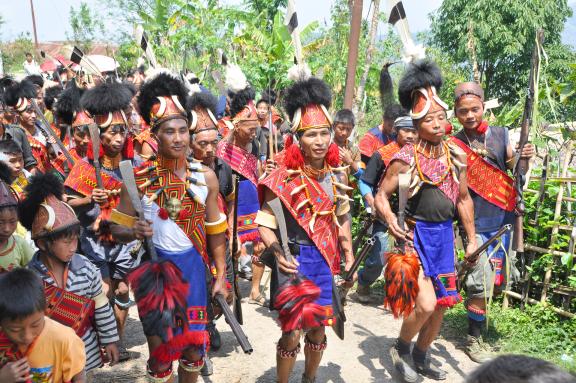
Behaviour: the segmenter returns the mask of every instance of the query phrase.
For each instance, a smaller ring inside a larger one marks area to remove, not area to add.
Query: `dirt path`
[[[326,382],[345,383],[352,382],[399,382],[397,376],[392,373],[392,366],[388,351],[399,331],[400,322],[377,306],[381,303],[381,298],[377,297],[372,305],[361,305],[355,301],[355,293],[351,293],[346,308],[348,320],[345,325],[345,341],[338,339],[332,330],[328,330],[328,347],[325,353],[317,375],[317,382],[321,383]],[[214,375],[199,379],[199,382],[247,383],[252,382],[262,383],[275,382],[275,345],[280,335],[279,328],[268,309],[245,303],[243,307],[245,324],[244,329],[254,349],[253,355],[244,355],[230,330],[222,318],[216,324],[222,336],[223,346],[219,351],[210,353],[214,366]],[[93,382],[101,383],[130,382],[142,383],[146,382],[144,370],[148,352],[135,306],[130,311],[127,327],[127,347],[135,355],[135,359],[111,368],[105,367],[94,374]],[[434,358],[441,363],[448,372],[447,382],[462,382],[464,376],[476,367],[461,350],[455,348],[455,339],[450,336],[449,340],[440,339],[434,343],[432,348]],[[304,357],[302,352],[298,357],[291,382],[299,382],[304,368]],[[243,293],[248,293],[248,282],[241,281]],[[423,378],[420,382],[434,382]],[[443,334],[451,333],[444,328]]]

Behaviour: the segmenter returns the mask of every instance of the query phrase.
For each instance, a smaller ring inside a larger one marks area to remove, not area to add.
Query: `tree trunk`
[[[373,11],[369,33],[369,38],[365,62],[363,72],[360,80],[352,110],[357,117],[358,122],[362,120],[364,116],[364,110],[360,106],[364,98],[365,88],[369,71],[373,58],[374,48],[377,32],[380,0],[373,0]]]
[[[344,97],[344,108],[351,109],[354,100],[355,80],[358,56],[358,48],[359,43],[362,18],[362,8],[363,4],[362,0],[354,0],[349,39],[348,48],[347,74],[346,81],[346,85]]]

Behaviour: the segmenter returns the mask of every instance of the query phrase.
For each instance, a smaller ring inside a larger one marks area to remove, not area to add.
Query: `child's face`
[[[13,233],[16,229],[18,221],[18,216],[16,208],[2,208],[0,211],[0,243],[6,242]]]
[[[24,348],[29,347],[33,342],[41,333],[44,327],[45,322],[44,319],[44,313],[40,311],[24,318],[13,320],[5,319],[0,323],[0,327],[9,339],[18,346]]]
[[[17,178],[24,167],[23,155],[20,153],[5,153],[8,158],[8,164],[11,170],[11,174],[13,178]]]
[[[41,241],[38,245],[43,251],[47,251],[46,246],[49,246],[50,254],[55,257],[62,262],[66,263],[70,261],[77,249],[78,243],[78,234],[68,236],[64,237],[48,242]]]

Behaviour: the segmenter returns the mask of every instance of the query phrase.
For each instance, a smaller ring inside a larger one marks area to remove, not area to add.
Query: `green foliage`
[[[467,1],[463,0],[445,0],[432,18],[431,41],[445,53],[453,58],[455,62],[468,68],[471,74],[471,62],[468,47],[469,35],[472,34],[482,81],[488,97],[498,97],[506,103],[512,103],[519,92],[526,87],[536,28],[543,28],[545,32],[545,45],[551,65],[549,69],[551,77],[562,78],[565,73],[565,60],[574,60],[574,54],[569,47],[561,44],[561,34],[565,21],[573,14],[566,0],[533,0],[529,7],[524,0],[508,0],[505,7],[500,0]]]
[[[550,309],[541,305],[527,306],[524,311],[514,308],[502,309],[499,301],[490,307],[488,314],[490,326],[485,340],[501,353],[512,353],[529,355],[548,360],[572,372],[576,372],[576,319],[565,319],[560,317]],[[444,333],[448,333],[448,337],[461,338],[466,333],[467,321],[467,315],[464,305],[460,304],[446,312],[444,322]]]
[[[34,52],[34,45],[30,35],[30,33],[21,33],[14,41],[0,44],[2,55],[4,69],[4,73],[11,74],[23,72],[23,67],[22,65],[25,60],[25,54],[28,52]],[[36,58],[37,62],[38,58]]]
[[[70,8],[70,24],[72,31],[71,35],[67,33],[67,39],[74,41],[75,45],[79,47],[85,52],[90,52],[93,43],[99,35],[103,34],[104,30],[104,25],[101,19],[93,16],[93,12],[85,2],[81,2],[78,11],[72,5]]]

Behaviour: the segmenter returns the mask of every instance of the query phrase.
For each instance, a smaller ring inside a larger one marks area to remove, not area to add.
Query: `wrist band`
[[[110,222],[112,222],[119,225],[124,226],[131,228],[136,224],[137,218],[118,211],[119,210],[113,209],[111,213],[110,220]]]
[[[220,217],[217,221],[213,222],[205,222],[205,227],[207,236],[208,235],[215,235],[223,233],[228,229],[228,226],[226,218],[228,217],[222,213],[220,213]]]

